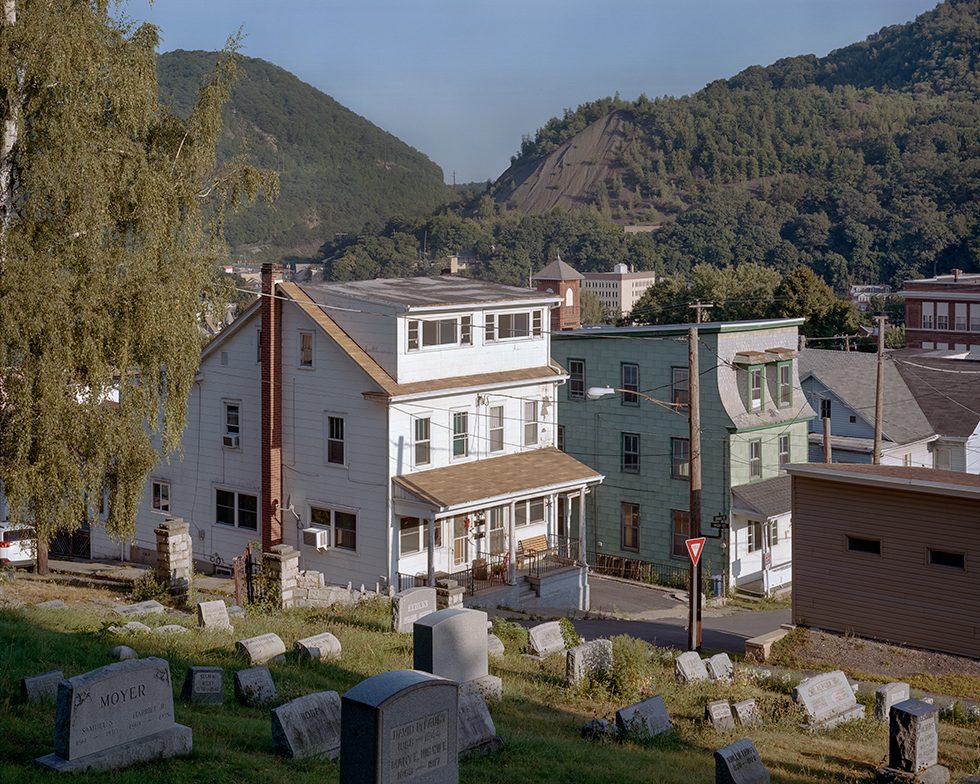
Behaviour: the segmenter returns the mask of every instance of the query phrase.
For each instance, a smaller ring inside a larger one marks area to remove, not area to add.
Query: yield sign
[[[697,566],[705,545],[706,537],[699,537],[685,540],[686,547],[693,565]]]

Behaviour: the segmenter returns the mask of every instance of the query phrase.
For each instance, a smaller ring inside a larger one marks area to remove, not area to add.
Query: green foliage
[[[582,637],[577,633],[570,619],[562,616],[558,621],[561,632],[566,648],[571,648],[581,644],[583,641]]]
[[[651,687],[651,665],[653,654],[650,644],[642,640],[626,635],[619,635],[612,638],[613,652],[613,669],[610,681],[611,692],[626,701],[635,701]]]
[[[606,307],[595,293],[587,290],[583,290],[580,295],[580,317],[583,324],[588,325],[594,325],[610,323],[612,320],[611,315]]]
[[[146,572],[141,576],[134,580],[130,592],[130,599],[134,602],[139,602],[151,600],[164,601],[170,598],[167,587],[157,576],[153,569]]]
[[[506,652],[512,654],[526,653],[530,647],[528,630],[519,624],[499,616],[493,618],[492,625],[492,633],[503,642]]]

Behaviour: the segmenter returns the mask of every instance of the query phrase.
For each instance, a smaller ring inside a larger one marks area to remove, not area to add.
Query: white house
[[[263,267],[263,297],[206,347],[190,398],[180,456],[161,461],[153,471],[139,513],[132,557],[153,560],[155,527],[163,516],[181,516],[190,523],[198,563],[227,564],[251,542],[292,545],[301,551],[301,568],[321,571],[329,583],[402,584],[428,572],[513,574],[532,543],[575,548],[573,539],[584,534],[583,497],[603,476],[556,449],[557,389],[568,376],[550,357],[549,310],[558,300],[553,294],[454,277],[301,284],[274,279],[275,268]]]

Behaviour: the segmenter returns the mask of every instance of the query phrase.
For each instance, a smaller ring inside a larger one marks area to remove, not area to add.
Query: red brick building
[[[905,298],[906,335],[907,347],[914,348],[959,351],[980,350],[980,273],[966,273],[954,268],[951,274],[922,279],[906,281],[900,294]]]

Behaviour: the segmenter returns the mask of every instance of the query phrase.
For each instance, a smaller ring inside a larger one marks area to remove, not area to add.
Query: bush
[[[529,651],[529,635],[527,630],[518,623],[499,617],[495,617],[492,622],[492,633],[502,641],[508,653],[523,653]]]
[[[583,643],[582,637],[578,635],[571,621],[567,618],[560,618],[558,621],[566,648],[572,648]]]
[[[619,635],[612,638],[613,652],[613,668],[611,676],[611,689],[614,694],[623,698],[634,699],[644,692],[649,684],[653,651],[647,642],[627,635]]]
[[[152,600],[162,601],[169,598],[167,586],[157,578],[156,574],[152,570],[146,572],[140,577],[134,580],[130,592],[130,597],[133,601],[138,602]]]

